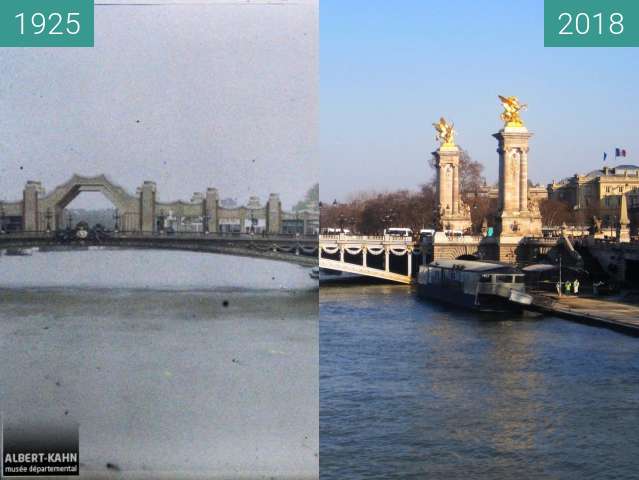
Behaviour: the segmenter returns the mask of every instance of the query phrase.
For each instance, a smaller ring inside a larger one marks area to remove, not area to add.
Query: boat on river
[[[32,249],[30,248],[7,248],[5,252],[6,257],[7,256],[31,256],[32,254]]]
[[[520,311],[532,304],[532,296],[525,292],[524,275],[518,268],[506,264],[465,260],[439,260],[426,265],[421,266],[418,275],[418,294],[420,298],[439,301],[458,306],[486,312]]]

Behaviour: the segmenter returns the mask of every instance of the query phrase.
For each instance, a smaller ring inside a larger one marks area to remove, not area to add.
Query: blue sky
[[[443,115],[455,123],[458,143],[484,164],[488,182],[496,181],[498,172],[496,141],[491,135],[501,129],[499,95],[517,95],[530,109],[522,115],[531,133],[529,176],[534,182],[546,182],[601,167],[603,152],[608,150],[607,164],[639,163],[639,146],[637,127],[639,116],[639,50],[631,48],[543,48],[543,1],[449,0],[322,0],[320,7],[320,177],[322,200],[343,199],[358,191],[414,188],[430,179],[433,173],[426,162],[437,145],[431,123]],[[613,148],[626,148],[630,157],[615,161]]]

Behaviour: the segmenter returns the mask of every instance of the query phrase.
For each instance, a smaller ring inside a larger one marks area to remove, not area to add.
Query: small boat
[[[420,267],[418,278],[418,294],[420,298],[440,301],[458,306],[486,312],[519,311],[523,310],[532,303],[533,297],[525,292],[524,273],[511,265],[487,262],[464,260],[440,260]]]
[[[7,248],[5,252],[6,257],[7,256],[31,256],[32,254],[32,249],[30,248]]]

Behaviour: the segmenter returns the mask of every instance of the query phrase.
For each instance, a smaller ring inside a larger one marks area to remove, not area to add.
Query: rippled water
[[[421,302],[406,286],[323,286],[320,295],[320,465],[321,479],[629,479],[639,476],[639,339],[610,331],[554,318],[501,317],[492,321],[472,313]]]
[[[317,477],[318,459],[318,390],[317,283],[308,278],[308,269],[280,262],[197,253],[146,251],[84,251],[76,252],[35,253],[32,257],[0,257],[0,408],[6,421],[14,423],[36,419],[68,419],[79,422],[81,472],[119,475],[106,467],[107,462],[126,472],[153,474],[170,471],[169,478],[200,474],[210,478]]]

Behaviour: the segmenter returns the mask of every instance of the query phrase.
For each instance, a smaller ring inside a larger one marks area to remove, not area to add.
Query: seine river
[[[305,268],[280,262],[198,253],[158,251],[102,251],[35,253],[31,257],[0,256],[0,409],[6,423],[68,419],[79,423],[81,473],[96,472],[117,475],[128,472],[153,478],[162,473],[171,478],[188,474],[210,478],[317,477],[318,451],[318,289]]]
[[[639,339],[610,331],[554,318],[530,318],[502,317],[488,322],[477,315],[418,301],[413,291],[403,286],[322,286],[320,296],[320,470],[322,479],[562,479],[636,479],[639,471]]]

